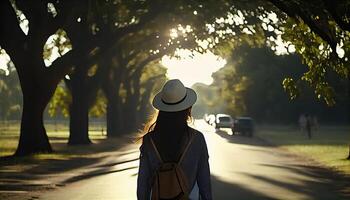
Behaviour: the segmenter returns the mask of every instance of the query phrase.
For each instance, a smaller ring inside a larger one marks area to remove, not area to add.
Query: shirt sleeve
[[[138,174],[137,185],[137,199],[140,200],[148,200],[150,199],[151,185],[151,175],[149,163],[147,156],[144,149],[144,140],[143,143],[140,148],[139,170]]]
[[[208,161],[209,157],[206,143],[203,135],[201,138],[201,154],[199,162],[198,170],[197,175],[197,181],[199,189],[199,194],[200,192],[201,199],[206,200],[211,200],[212,198],[211,183],[210,176],[210,172],[209,163]]]

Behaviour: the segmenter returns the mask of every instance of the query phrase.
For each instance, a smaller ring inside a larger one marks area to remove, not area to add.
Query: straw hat
[[[190,107],[195,103],[197,99],[197,95],[195,91],[189,88],[185,87],[181,81],[177,79],[173,79],[166,82],[162,89],[154,98],[152,104],[155,108],[161,111],[172,112],[181,111],[186,109]]]

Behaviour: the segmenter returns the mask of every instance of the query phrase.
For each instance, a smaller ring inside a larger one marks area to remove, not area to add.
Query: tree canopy
[[[348,113],[349,105],[349,97],[346,93],[348,86],[346,81],[340,82],[336,76],[329,77],[329,80],[332,84],[337,85],[334,89],[338,102],[334,107],[328,107],[325,102],[315,100],[312,95],[312,89],[305,83],[299,87],[303,92],[291,102],[282,85],[282,81],[286,75],[293,78],[297,78],[307,71],[307,66],[303,64],[299,56],[295,55],[277,55],[269,48],[265,46],[261,47],[252,47],[245,44],[233,50],[227,60],[227,64],[221,69],[213,74],[214,82],[209,86],[196,85],[195,88],[199,94],[200,98],[199,105],[193,109],[196,114],[202,115],[205,113],[228,113],[234,116],[252,116],[257,122],[264,123],[276,123],[295,124],[300,114],[310,114],[315,115],[324,123],[346,123],[349,119]],[[200,113],[198,113],[198,107],[207,108]]]
[[[71,144],[89,143],[87,127],[89,110],[95,105],[106,107],[108,132],[112,135],[121,130],[115,128],[125,126],[120,117],[123,112],[129,114],[126,121],[132,122],[126,126],[139,122],[140,116],[135,116],[135,111],[146,110],[140,104],[146,103],[151,94],[144,90],[155,88],[164,78],[164,69],[157,63],[164,54],[174,56],[175,50],[183,48],[202,53],[209,50],[226,58],[244,43],[254,46],[266,46],[279,54],[290,54],[294,52],[299,55],[307,70],[289,77],[276,71],[279,78],[276,83],[286,76],[282,84],[294,99],[298,96],[305,83],[310,85],[318,99],[324,99],[329,106],[336,103],[337,89],[343,87],[343,82],[349,80],[349,2],[345,0],[334,1],[324,0],[301,1],[271,0],[248,1],[244,0],[169,1],[159,0],[118,0],[58,1],[11,0],[0,2],[0,45],[10,57],[17,71],[23,96],[23,108],[21,134],[17,155],[39,152],[51,152],[51,148],[42,119],[44,110],[55,92],[61,97],[53,100],[52,106],[71,104],[65,112],[70,115]],[[236,92],[244,93],[262,72],[258,70],[249,78],[243,71],[225,68],[225,80],[229,87],[235,87]],[[244,100],[235,99],[236,104],[241,104],[244,112]],[[64,88],[69,90],[71,96],[64,94]],[[160,70],[153,76],[146,74]],[[66,86],[59,85],[64,78]],[[241,65],[233,64],[236,68]]]

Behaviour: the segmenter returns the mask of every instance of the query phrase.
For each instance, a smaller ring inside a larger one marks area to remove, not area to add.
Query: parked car
[[[217,114],[216,117],[215,124],[215,128],[219,129],[220,128],[232,128],[233,124],[233,120],[231,116],[226,114]]]
[[[248,117],[238,117],[236,118],[235,118],[232,129],[232,133],[234,134],[236,133],[240,133],[245,136],[249,136],[249,137],[253,136],[254,128],[254,120],[252,118]]]

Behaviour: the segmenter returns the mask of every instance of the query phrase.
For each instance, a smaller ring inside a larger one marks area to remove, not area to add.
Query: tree
[[[225,113],[226,111],[226,101],[224,101],[222,97],[219,92],[220,88],[221,87],[215,87],[211,85],[208,85],[200,83],[195,83],[192,87],[196,92],[198,96],[197,101],[194,105],[192,109],[192,115],[196,118],[204,117],[203,116],[204,114],[215,113]],[[223,83],[224,79],[222,79],[217,77],[213,80],[217,83],[219,82]],[[219,85],[223,85],[221,84],[216,84]]]
[[[80,26],[77,23],[87,15],[88,1],[81,2],[75,1],[43,1],[39,2],[17,0],[11,4],[9,1],[1,1],[1,19],[0,24],[7,27],[0,30],[0,44],[10,56],[18,72],[23,94],[24,102],[19,145],[15,155],[25,155],[38,152],[52,152],[44,126],[42,118],[43,112],[46,106],[53,94],[57,85],[63,77],[71,71],[74,64],[77,67],[81,66],[81,62],[88,62],[84,59],[80,60],[81,56],[89,54],[96,48],[96,44],[102,42],[107,45],[108,41],[103,40],[103,35],[99,34],[100,38],[93,37],[93,40],[86,43],[75,43],[72,50],[54,61],[49,68],[45,67],[43,56],[43,49],[48,37],[55,33],[60,28],[67,30],[68,37],[77,40]],[[119,30],[112,35],[117,38],[142,25],[142,21],[132,22],[131,26],[120,25]],[[28,33],[22,32],[16,16],[28,22]],[[97,50],[96,54],[100,55],[107,51],[111,52],[111,48],[102,48],[104,51]],[[79,48],[79,45],[84,45],[86,48]],[[151,13],[156,15],[156,11]],[[71,31],[79,29],[77,32]]]
[[[339,1],[333,2],[326,0],[300,1],[269,0],[271,1],[255,1],[248,4],[244,1],[228,1],[231,7],[229,11],[225,13],[213,23],[208,25],[210,31],[203,37],[210,38],[208,48],[219,53],[216,47],[224,45],[237,45],[248,38],[254,36],[256,41],[249,39],[251,43],[264,41],[269,46],[274,49],[281,49],[281,45],[290,51],[298,53],[301,57],[303,61],[310,69],[298,78],[310,84],[314,90],[317,98],[324,99],[327,104],[331,105],[335,103],[334,92],[331,85],[326,79],[328,73],[336,72],[341,79],[348,79],[349,75],[349,35],[349,17],[347,11],[350,5],[347,1]],[[287,79],[284,83],[286,89],[288,89],[292,97],[296,95],[298,91],[294,79]]]
[[[108,100],[107,107],[107,135],[111,137],[115,136],[121,133],[129,132],[135,130],[140,121],[143,116],[139,114],[140,107],[144,106],[142,102],[147,102],[152,91],[153,85],[156,81],[155,77],[159,78],[164,75],[160,67],[158,68],[159,72],[155,72],[154,77],[151,75],[145,77],[144,74],[148,67],[157,66],[162,56],[176,50],[172,49],[166,49],[155,54],[149,53],[150,49],[143,51],[139,44],[139,49],[135,48],[130,56],[126,55],[129,51],[118,53],[118,61],[115,59],[116,64],[111,68],[111,72],[107,77],[103,88]],[[144,101],[141,100],[143,84],[151,90],[143,94]],[[147,83],[148,84],[142,83],[142,77]],[[146,108],[143,108],[142,112],[146,112]]]
[[[350,5],[345,1],[338,1],[334,3],[328,0],[302,1],[288,1],[276,0],[247,2],[243,0],[235,1],[220,0],[198,1],[153,1],[42,1],[38,2],[18,0],[16,1],[2,1],[0,11],[0,23],[4,28],[0,30],[0,44],[10,56],[18,72],[24,99],[20,141],[16,154],[21,155],[44,151],[50,152],[51,149],[42,120],[43,111],[53,94],[58,83],[68,74],[72,77],[70,82],[72,91],[71,124],[72,143],[89,143],[87,128],[88,124],[88,112],[98,87],[103,84],[103,88],[110,88],[109,91],[104,90],[107,99],[118,104],[108,104],[107,111],[120,112],[120,88],[129,89],[131,104],[135,104],[135,98],[141,94],[132,88],[139,88],[138,78],[143,73],[135,73],[134,69],[147,58],[158,54],[151,54],[148,50],[156,51],[169,46],[173,48],[186,48],[202,52],[212,50],[219,54],[224,54],[243,41],[254,43],[265,43],[272,48],[276,48],[281,38],[286,46],[293,47],[310,69],[300,77],[312,86],[317,97],[325,99],[328,104],[334,104],[334,88],[327,78],[331,72],[345,79],[349,80],[349,17],[347,11]],[[66,51],[47,68],[44,62],[45,56],[44,47],[49,37],[62,31],[66,33],[71,45],[70,51]],[[289,77],[284,82],[284,86],[293,96],[297,96],[298,90],[295,79]],[[107,76],[108,83],[99,83],[96,79],[100,73],[114,72]],[[17,18],[28,23],[28,33],[22,31]],[[140,52],[134,53],[139,48],[133,41],[146,41]],[[133,81],[130,85],[123,83],[125,77],[132,77]],[[107,119],[112,119],[115,114],[107,114]],[[156,41],[157,37],[170,40]],[[76,113],[83,113],[84,117],[79,117]],[[221,46],[230,46],[228,51]],[[82,82],[81,90],[76,90]],[[77,104],[80,100],[84,100],[82,104]],[[169,39],[169,29],[172,35]],[[138,71],[143,71],[141,66]],[[114,127],[111,123],[108,127]],[[78,125],[83,122],[83,126]]]
[[[64,24],[69,13],[74,10],[74,6],[67,5],[67,2],[54,3],[50,3],[46,1],[35,2],[29,1],[17,1],[13,4],[8,1],[1,1],[0,10],[0,23],[2,27],[0,31],[0,46],[5,49],[15,66],[18,74],[23,94],[23,106],[19,144],[15,154],[18,155],[25,155],[38,152],[52,152],[43,123],[43,112],[46,106],[53,94],[57,85],[62,78],[70,69],[69,61],[74,57],[74,51],[69,51],[63,58],[55,60],[49,68],[45,66],[43,58],[43,47],[48,37],[56,32],[56,30]],[[22,31],[16,16],[24,17],[29,21],[27,34]],[[57,9],[55,14],[48,10],[48,5],[55,5]]]
[[[97,93],[102,83],[103,78],[106,77],[112,62],[111,58],[114,52],[118,51],[115,47],[115,43],[118,43],[121,38],[142,28],[143,24],[157,15],[154,9],[156,6],[152,5],[148,6],[143,4],[135,5],[139,2],[97,2],[91,2],[96,5],[92,10],[85,9],[85,12],[90,12],[81,18],[79,24],[72,29],[68,31],[68,35],[72,38],[73,44],[80,51],[86,52],[81,59],[80,65],[74,72],[70,74],[70,79],[65,81],[72,95],[72,103],[70,106],[70,131],[69,144],[91,144],[88,135],[88,116],[89,110],[95,101]],[[87,48],[84,44],[96,40],[96,48],[100,49],[100,54],[91,56],[91,52],[85,51]],[[132,19],[137,19],[138,23],[132,22]],[[94,62],[90,62],[92,56]],[[120,23],[122,26],[115,26]],[[78,32],[83,34],[76,34]]]
[[[231,9],[226,16],[218,19],[215,23],[210,25],[211,34],[214,39],[211,42],[214,49],[216,44],[222,44],[222,40],[230,41],[233,37],[236,41],[242,41],[242,35],[255,35],[256,37],[264,39],[271,48],[277,49],[278,43],[284,42],[284,46],[290,51],[296,51],[302,59],[303,63],[307,65],[309,70],[299,77],[294,79],[290,77],[286,78],[283,82],[284,88],[289,92],[291,97],[294,98],[298,96],[300,91],[296,84],[299,79],[308,83],[313,89],[316,97],[325,101],[328,105],[332,106],[336,103],[334,87],[327,79],[330,74],[335,73],[343,81],[350,82],[349,77],[350,68],[349,59],[350,42],[349,23],[349,1],[344,0],[336,1],[325,0],[303,1],[267,0],[269,1],[256,1],[248,4],[244,1],[230,1]],[[349,158],[350,156],[350,145],[349,147]]]
[[[282,24],[282,38],[286,41],[290,41],[295,47],[296,51],[302,58],[304,63],[309,67],[309,71],[304,74],[301,78],[314,88],[315,93],[318,98],[323,98],[327,104],[331,106],[336,103],[334,86],[328,80],[329,74],[335,73],[340,78],[340,82],[346,81],[350,83],[350,63],[349,59],[350,47],[350,28],[349,11],[350,5],[349,1],[344,0],[336,1],[325,0],[305,1],[268,0],[281,12],[276,12],[280,18],[286,20],[281,20]],[[295,79],[286,78],[283,83],[285,88],[288,90],[292,97],[296,97],[299,91],[295,83]],[[350,159],[350,143],[349,146],[349,154],[348,159]],[[349,87],[345,93],[349,95]],[[287,14],[288,18],[285,19]]]
[[[348,117],[347,111],[349,107],[348,103],[350,99],[346,94],[347,86],[346,82],[339,82],[335,74],[328,77],[328,82],[333,83],[338,82],[337,87],[334,87],[338,104],[330,109],[323,101],[313,99],[312,88],[305,83],[301,82],[299,87],[303,90],[301,94],[292,101],[288,97],[283,88],[281,83],[285,76],[298,77],[307,71],[307,66],[302,64],[301,59],[298,55],[277,55],[269,48],[265,46],[261,47],[252,47],[244,44],[234,49],[228,58],[226,66],[213,74],[214,81],[210,88],[217,91],[216,95],[221,97],[216,99],[215,105],[220,106],[224,105],[219,112],[227,112],[235,116],[247,115],[253,117],[257,122],[266,123],[274,123],[295,124],[300,114],[307,113],[315,115],[324,123],[347,123]]]
[[[141,96],[138,110],[140,122],[141,122],[145,121],[154,110],[151,104],[152,97],[158,92],[160,91],[162,86],[166,81],[167,80],[166,73],[166,68],[163,66],[159,64],[154,64],[154,65],[147,67],[142,74],[141,79],[140,77],[141,83],[141,90],[140,92]]]
[[[201,3],[195,2],[170,1],[162,5],[158,11],[157,18],[148,22],[143,28],[128,35],[119,42],[120,50],[113,59],[113,63],[115,63],[110,72],[103,87],[108,100],[107,107],[107,135],[111,136],[116,135],[126,129],[134,128],[137,121],[136,110],[139,106],[140,92],[140,78],[145,68],[150,62],[155,61],[168,54],[173,54],[177,48],[184,48],[195,49],[198,45],[197,35],[206,30],[205,26],[210,20],[214,20],[217,15],[221,14],[223,7],[212,9],[212,5],[217,2],[212,1],[202,2]],[[122,116],[124,112],[127,120],[123,121]],[[121,94],[125,94],[125,98],[120,98]],[[171,29],[175,35],[169,34]],[[124,106],[123,102],[127,102]]]

